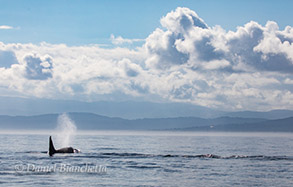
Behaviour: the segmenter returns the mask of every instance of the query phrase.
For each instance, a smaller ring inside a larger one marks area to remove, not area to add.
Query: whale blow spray
[[[59,146],[60,145],[62,147],[66,147],[70,145],[73,138],[76,133],[77,128],[73,120],[65,113],[62,114],[58,116],[56,131],[57,131],[57,135],[56,139]]]

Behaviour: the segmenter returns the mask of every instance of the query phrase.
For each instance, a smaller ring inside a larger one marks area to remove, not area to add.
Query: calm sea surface
[[[114,131],[102,131],[80,132],[76,135],[70,145],[81,150],[80,154],[57,154],[50,158],[46,152],[48,148],[48,140],[50,132],[24,132],[20,133],[8,132],[0,132],[0,185],[7,186],[22,186],[26,185],[39,186],[43,185],[62,186],[289,186],[293,186],[293,134],[288,133],[214,133],[184,132]],[[56,142],[55,147],[60,148]]]

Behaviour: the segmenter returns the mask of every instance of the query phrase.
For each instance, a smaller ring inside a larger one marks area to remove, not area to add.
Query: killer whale
[[[53,142],[51,136],[49,138],[49,155],[52,156],[56,153],[79,153],[80,151],[80,150],[72,148],[73,147],[67,147],[59,149],[56,150],[53,144]]]

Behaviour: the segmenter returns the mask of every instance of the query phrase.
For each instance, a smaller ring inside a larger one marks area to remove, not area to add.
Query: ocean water
[[[73,147],[82,150],[77,154],[55,154],[52,158],[47,155],[48,139],[52,132],[41,131],[43,132],[0,132],[0,186],[40,186],[45,185],[50,186],[289,186],[293,186],[293,133],[218,133],[147,131],[103,131],[77,132],[70,143]],[[55,141],[55,148],[60,147]],[[53,141],[57,136],[53,134]]]

